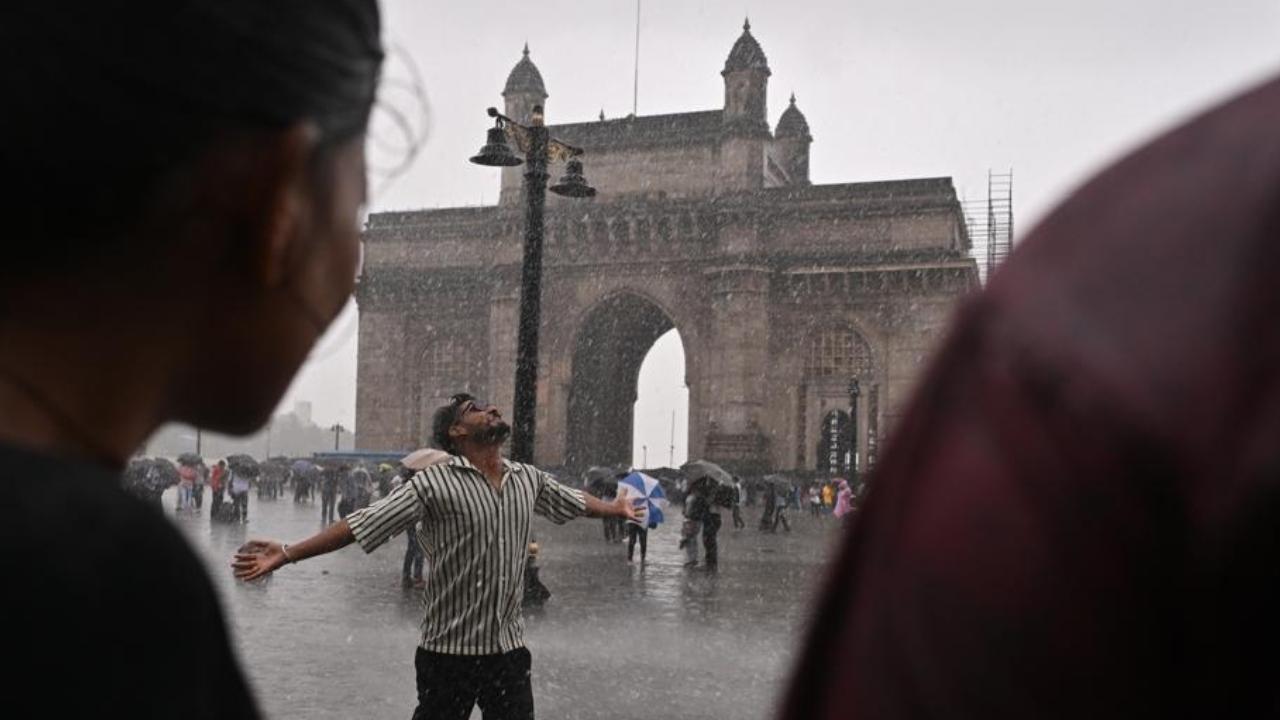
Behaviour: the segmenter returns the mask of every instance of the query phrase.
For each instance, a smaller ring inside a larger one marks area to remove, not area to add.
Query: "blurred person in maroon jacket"
[[[1280,710],[1280,686],[1274,675],[1280,589],[1280,81],[1273,81],[1157,139],[1083,187],[1029,236],[984,292],[969,301],[898,428],[822,598],[781,715],[785,718],[820,718],[1253,716]]]

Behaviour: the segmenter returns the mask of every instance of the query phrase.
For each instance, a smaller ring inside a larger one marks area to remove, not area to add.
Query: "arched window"
[[[431,417],[436,409],[447,402],[449,397],[458,392],[473,392],[469,369],[475,358],[468,356],[467,349],[453,335],[439,334],[430,340],[419,357],[419,365],[411,371],[416,375],[417,381],[413,386],[412,407],[417,410],[411,414],[410,442],[420,444],[429,443]]]
[[[418,370],[428,387],[449,394],[450,390],[439,386],[451,383],[464,383],[468,378],[467,367],[468,359],[457,341],[451,336],[436,337],[427,347],[422,354],[422,364]]]
[[[850,329],[831,329],[818,334],[811,340],[806,360],[805,373],[808,378],[836,378],[844,380],[870,377],[873,371],[874,365],[869,345],[859,333]]]

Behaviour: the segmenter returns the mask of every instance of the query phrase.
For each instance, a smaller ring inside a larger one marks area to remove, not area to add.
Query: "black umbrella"
[[[718,464],[704,460],[696,460],[687,463],[680,468],[691,483],[704,479],[708,479],[720,485],[733,486],[733,477]]]
[[[586,485],[592,494],[599,496],[615,495],[617,491],[618,470],[603,466],[593,466],[586,471],[585,476]]]
[[[246,454],[237,454],[226,457],[226,462],[233,472],[250,477],[257,477],[260,472],[260,466],[258,462],[250,456]]]
[[[191,452],[181,454],[178,458],[178,463],[181,465],[193,467],[197,467],[203,463],[203,459],[198,455]]]
[[[176,467],[172,462],[165,458],[157,457],[151,461],[151,472],[149,476],[156,485],[160,487],[167,487],[178,484],[180,480],[180,476]]]

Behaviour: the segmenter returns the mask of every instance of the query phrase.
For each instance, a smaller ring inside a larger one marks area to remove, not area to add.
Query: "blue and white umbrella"
[[[667,498],[658,480],[639,472],[633,472],[617,482],[619,493],[626,492],[629,498],[643,498],[646,502],[647,515],[644,523],[651,529],[664,521],[663,509],[667,506]]]

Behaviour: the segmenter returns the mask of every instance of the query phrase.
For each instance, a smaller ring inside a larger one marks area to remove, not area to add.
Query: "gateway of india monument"
[[[809,181],[811,130],[793,95],[773,127],[768,120],[768,58],[747,24],[723,65],[724,97],[716,109],[549,126],[552,136],[585,149],[588,176],[600,193],[590,201],[547,197],[535,452],[537,465],[572,469],[631,462],[633,409],[640,363],[657,338],[676,327],[685,351],[684,379],[689,389],[688,455],[721,463],[736,472],[811,471],[843,474],[852,463],[868,468],[887,429],[892,427],[959,299],[980,284],[968,229],[950,177],[816,185]],[[513,402],[523,225],[522,171],[504,167],[498,205],[374,214],[367,226],[365,272],[357,293],[359,312],[357,446],[369,450],[407,450],[429,444],[431,413],[454,392],[467,391],[495,403],[509,419]],[[506,115],[521,122],[549,99],[546,86],[526,47],[502,89]],[[552,183],[563,166],[551,166]]]

